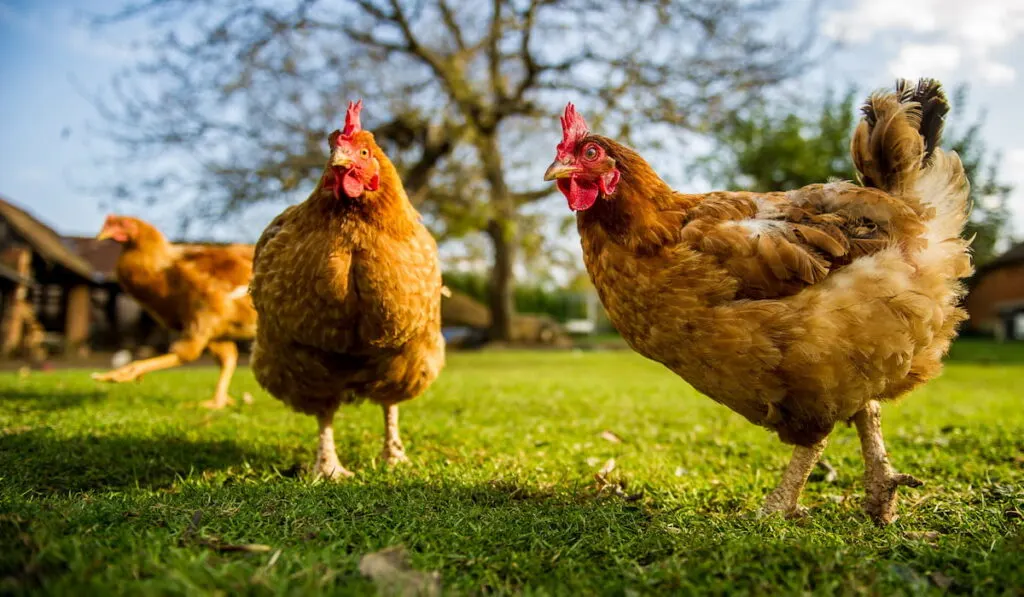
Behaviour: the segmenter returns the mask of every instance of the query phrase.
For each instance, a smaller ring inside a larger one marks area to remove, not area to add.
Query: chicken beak
[[[555,160],[547,169],[544,175],[544,181],[553,181],[559,179],[568,178],[574,175],[578,172],[577,168],[571,165]]]
[[[331,166],[336,167],[347,170],[354,164],[351,158],[340,151],[337,151],[332,157],[331,162]]]
[[[99,241],[106,240],[112,238],[112,232],[105,226],[98,234],[95,239]]]

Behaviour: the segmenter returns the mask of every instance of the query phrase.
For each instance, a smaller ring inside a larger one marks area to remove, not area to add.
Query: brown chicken
[[[335,131],[328,137],[330,157],[319,183],[307,200],[279,214],[263,233],[256,246],[255,273],[250,291],[260,318],[252,365],[257,380],[267,391],[297,411],[317,416],[320,431],[315,473],[333,479],[352,475],[338,460],[333,437],[333,419],[339,406],[367,399],[383,407],[385,430],[382,458],[389,463],[407,461],[398,429],[398,403],[420,396],[435,379],[444,365],[444,342],[440,330],[441,277],[436,244],[407,197],[398,173],[368,131],[360,129],[361,102],[349,106],[344,131]]]
[[[253,246],[247,245],[209,246],[173,245],[152,225],[133,217],[109,215],[97,239],[114,239],[124,246],[116,267],[116,276],[123,289],[163,326],[181,335],[172,345],[169,354],[130,363],[112,371],[92,375],[95,380],[120,383],[134,380],[147,373],[176,366],[196,360],[207,348],[219,362],[221,369],[213,398],[201,405],[216,409],[222,408],[232,402],[228,390],[238,359],[236,340],[252,339],[255,335],[256,314],[246,290],[252,275]]]
[[[897,398],[941,372],[941,360],[965,315],[957,306],[963,291],[960,279],[970,275],[969,243],[960,237],[967,215],[968,183],[958,156],[937,148],[948,105],[937,81],[923,80],[916,85],[899,80],[895,93],[875,93],[866,104],[850,150],[864,186],[836,181],[778,193],[723,192],[696,195],[674,192],[636,152],[610,139],[592,134],[570,103],[562,120],[563,139],[544,179],[555,181],[577,215],[586,266],[612,321],[635,351],[668,367],[700,391],[757,424],[773,429],[782,441],[796,446],[779,486],[767,498],[760,512],[796,514],[799,495],[836,422],[852,421],[858,428],[866,470],[866,511],[880,524],[894,520],[896,487],[920,485],[912,476],[895,473],[888,461],[880,427],[880,402]]]

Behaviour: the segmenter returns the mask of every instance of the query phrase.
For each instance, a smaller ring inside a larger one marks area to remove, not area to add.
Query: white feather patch
[[[734,224],[744,229],[749,232],[751,236],[758,237],[764,234],[769,234],[775,231],[783,229],[787,224],[781,221],[757,218],[759,219],[749,219],[737,221]]]
[[[228,299],[236,300],[245,297],[248,292],[248,286],[246,285],[244,286],[239,286],[232,290],[228,295]]]

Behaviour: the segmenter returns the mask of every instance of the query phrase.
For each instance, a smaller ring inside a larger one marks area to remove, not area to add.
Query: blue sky
[[[99,118],[87,96],[103,88],[115,72],[131,64],[137,53],[129,41],[144,37],[145,31],[106,31],[102,38],[88,28],[80,10],[103,11],[121,4],[118,0],[38,0],[34,1],[0,0],[0,72],[4,85],[0,97],[0,195],[27,208],[64,234],[95,234],[105,214],[104,197],[96,189],[117,176],[131,176],[132,161],[100,167],[101,160],[111,149],[98,130]],[[965,82],[972,85],[972,107],[984,107],[988,113],[984,137],[991,148],[1003,152],[1003,177],[1019,186],[1013,198],[1016,234],[1024,236],[1024,0],[837,0],[821,14],[823,31],[844,45],[807,84],[829,82],[842,89],[851,81],[864,91],[890,85],[895,76],[936,76],[949,86]],[[172,215],[158,212],[146,215],[165,227],[175,223]]]

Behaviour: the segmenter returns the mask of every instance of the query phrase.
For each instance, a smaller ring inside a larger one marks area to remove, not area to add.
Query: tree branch
[[[447,0],[439,0],[439,10],[441,14],[442,20],[453,39],[457,48],[461,52],[466,52],[466,46],[462,31],[457,22],[453,11]]]
[[[521,192],[511,193],[511,199],[516,205],[521,206],[527,205],[543,199],[552,195],[557,188],[553,185],[548,185],[546,187],[534,190]]]

